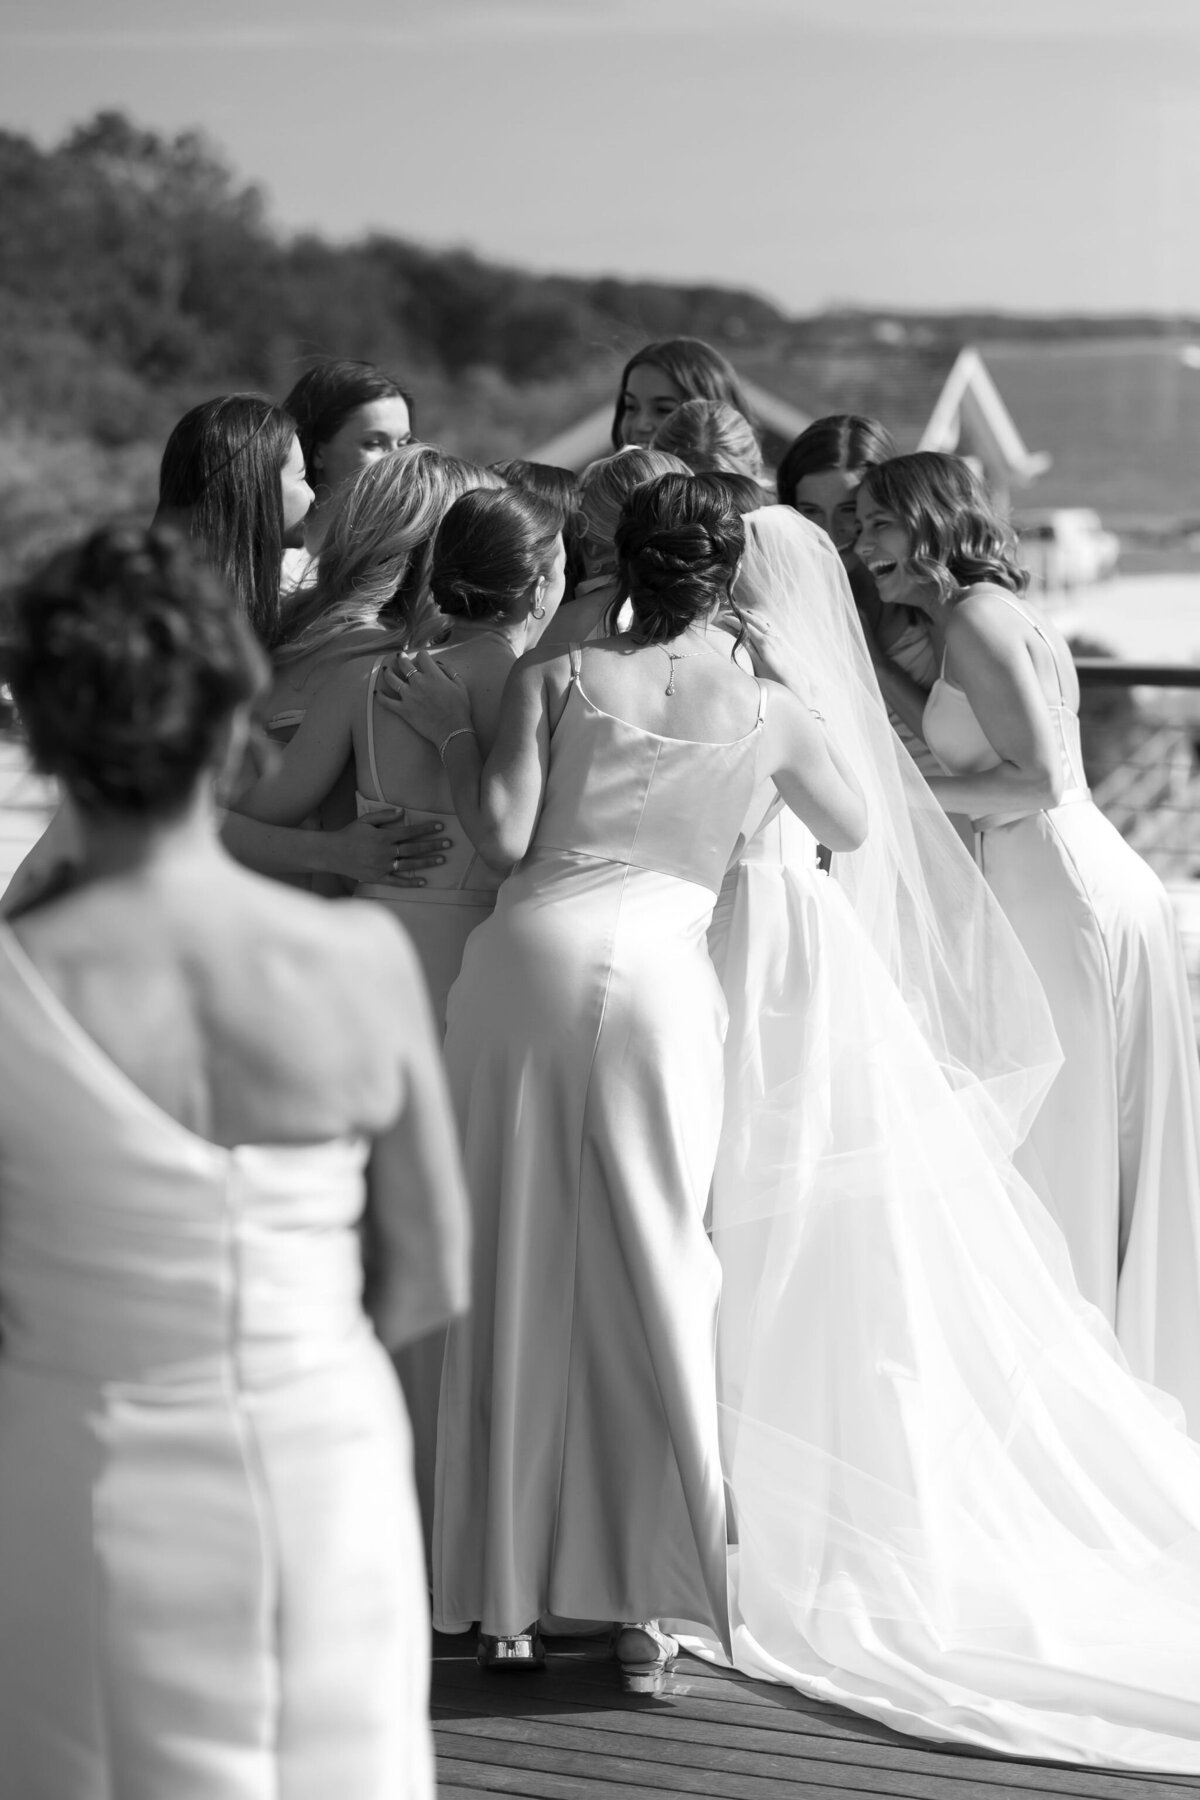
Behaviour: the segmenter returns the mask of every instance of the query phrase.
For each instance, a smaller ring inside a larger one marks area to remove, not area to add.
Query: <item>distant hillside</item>
[[[923,423],[930,387],[965,338],[1040,344],[1080,338],[1119,340],[1200,333],[1200,321],[1015,319],[1004,315],[879,314],[848,309],[792,320],[759,294],[720,287],[537,275],[380,234],[340,247],[310,235],[286,239],[271,227],[259,191],[241,182],[212,144],[197,132],[167,139],[109,111],[81,126],[48,152],[18,134],[0,133],[0,570],[59,533],[112,510],[150,508],[159,446],[179,413],[205,396],[246,386],[280,396],[314,355],[356,356],[378,362],[412,384],[421,433],[483,460],[522,453],[611,394],[617,365],[639,342],[688,333],[713,341],[755,377],[811,410],[877,411],[904,434]],[[1010,403],[1029,444],[1054,450],[1059,424],[1040,423],[1053,381],[1026,388],[1014,365]],[[1147,454],[1139,496],[1160,482],[1162,461]]]

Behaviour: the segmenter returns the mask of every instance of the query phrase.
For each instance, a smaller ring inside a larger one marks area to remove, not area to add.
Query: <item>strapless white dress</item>
[[[303,1146],[218,1147],[188,1132],[135,1087],[65,1011],[6,927],[0,927],[0,1797],[4,1800],[363,1800],[430,1800],[435,1788],[428,1716],[429,1623],[407,1418],[394,1373],[362,1310],[358,1236],[366,1146],[356,1139]]]

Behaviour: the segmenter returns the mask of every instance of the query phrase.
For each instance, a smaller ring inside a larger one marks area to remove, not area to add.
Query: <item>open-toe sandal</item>
[[[679,1642],[661,1630],[656,1621],[638,1621],[621,1625],[614,1633],[613,1652],[619,1666],[623,1691],[633,1694],[654,1694],[660,1690],[665,1675],[679,1652]]]

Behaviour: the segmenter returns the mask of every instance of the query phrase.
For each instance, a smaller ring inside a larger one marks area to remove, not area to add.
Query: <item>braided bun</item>
[[[220,579],[181,536],[167,528],[106,527],[55,556],[19,588],[14,598],[2,662],[36,768],[59,778],[82,809],[166,816],[187,804],[203,771],[212,766],[223,729],[235,708],[250,701],[267,680],[266,660]]]
[[[745,544],[741,517],[724,490],[685,475],[666,474],[636,489],[626,504],[615,534],[619,569],[635,617],[633,635],[643,642],[667,642],[729,601],[730,591]]]

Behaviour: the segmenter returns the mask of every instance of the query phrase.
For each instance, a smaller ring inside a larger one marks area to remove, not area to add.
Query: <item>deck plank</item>
[[[1006,1790],[1026,1800],[1192,1800],[1200,1794],[1200,1780],[1007,1759],[974,1749],[905,1736],[845,1710],[684,1656],[657,1698],[623,1695],[603,1641],[550,1640],[550,1666],[542,1673],[483,1674],[474,1664],[472,1639],[435,1639],[433,1704],[442,1800],[488,1792],[543,1800],[641,1800],[644,1795],[690,1795],[702,1800],[795,1800],[826,1795],[833,1800],[1000,1800]]]

